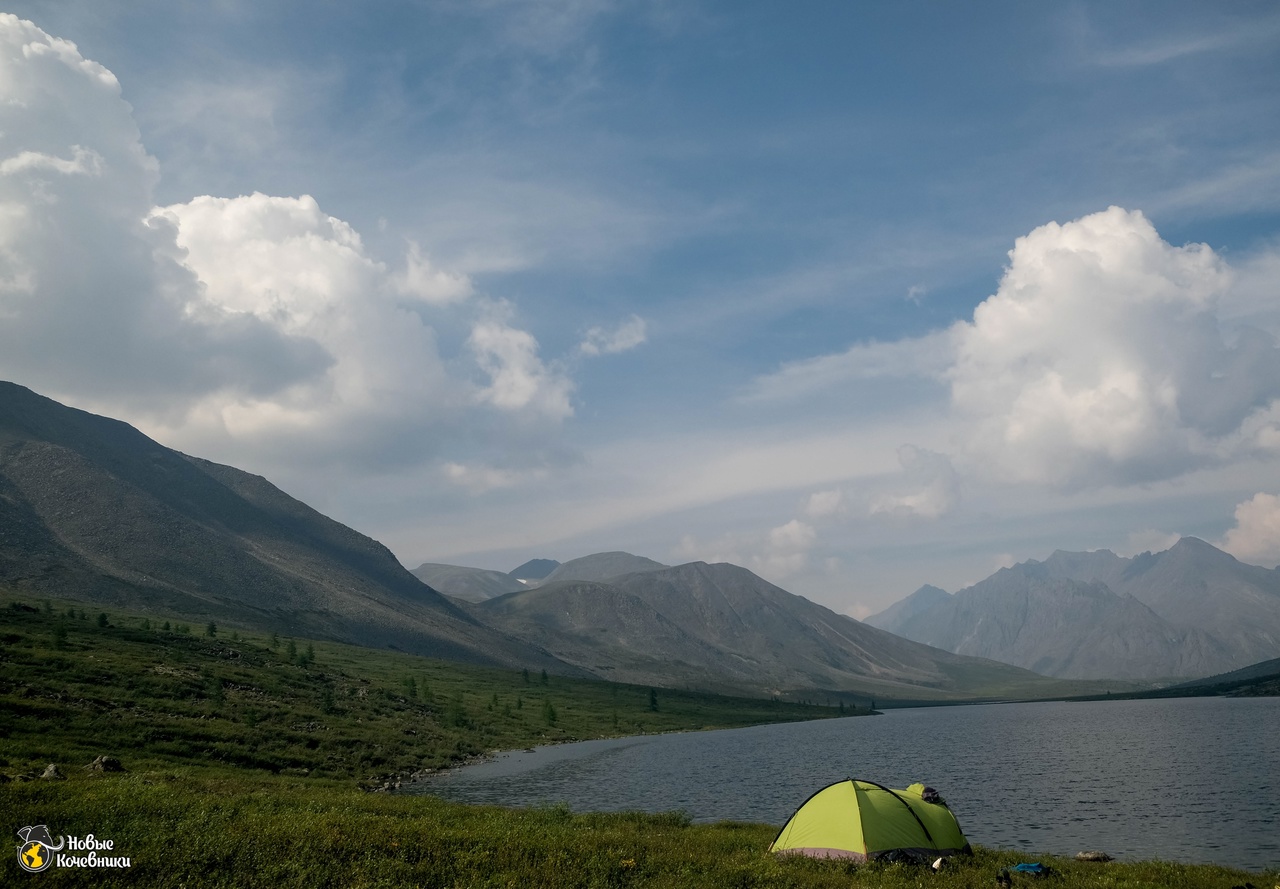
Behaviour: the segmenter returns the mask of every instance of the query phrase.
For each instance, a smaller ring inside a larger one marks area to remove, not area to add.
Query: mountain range
[[[690,686],[758,694],[852,690],[884,698],[937,699],[970,696],[1051,694],[1043,677],[993,661],[958,656],[894,636],[781,589],[738,565],[696,562],[670,567],[631,557],[643,569],[599,580],[549,579],[543,585],[485,601],[469,608],[480,620],[547,649],[562,660],[614,680],[635,683]],[[580,559],[573,573],[605,574],[627,561],[617,552]]]
[[[1186,536],[1167,551],[1123,558],[1107,550],[1088,552],[1056,552],[1043,562],[1031,560],[1005,569],[951,596],[933,586],[924,588],[869,619],[867,623],[905,637],[957,653],[991,658],[1064,679],[1110,677],[1143,680],[1201,677],[1232,670],[1280,655],[1280,572],[1242,563],[1203,540]]]
[[[887,698],[929,699],[1065,693],[1066,686],[1017,667],[954,654],[894,636],[780,589],[737,565],[694,563],[672,567],[624,552],[601,553],[559,564],[540,559],[506,574],[437,564],[420,566],[416,578],[380,543],[324,516],[257,476],[166,448],[125,423],[70,408],[11,383],[0,383],[0,584],[11,589],[320,638],[330,638],[445,658],[650,684],[796,696],[827,692]],[[472,591],[478,603],[448,598],[432,586],[437,583],[452,593]]]

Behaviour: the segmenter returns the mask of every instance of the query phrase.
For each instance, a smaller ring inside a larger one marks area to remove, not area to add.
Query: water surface
[[[574,811],[685,810],[697,821],[738,820],[782,824],[813,791],[851,776],[901,788],[920,780],[942,792],[971,842],[985,846],[1064,855],[1097,848],[1127,860],[1151,859],[1218,864],[1259,870],[1280,864],[1280,698],[1196,698],[1188,699],[1075,703],[1056,702],[889,710],[883,715],[708,732],[636,737],[544,747],[433,776],[410,789],[461,801],[516,806],[567,803]]]

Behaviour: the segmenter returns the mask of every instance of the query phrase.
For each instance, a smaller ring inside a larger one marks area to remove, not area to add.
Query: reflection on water
[[[1280,863],[1280,698],[1170,700],[990,705],[890,711],[879,717],[838,719],[714,732],[638,737],[545,747],[431,777],[409,790],[469,802],[522,806],[564,802],[576,811],[685,810],[698,821],[735,820],[782,824],[814,789],[853,776],[900,788],[922,780],[945,795],[969,839],[978,845],[1066,855],[1097,848],[1122,858],[1214,863],[1260,870]]]

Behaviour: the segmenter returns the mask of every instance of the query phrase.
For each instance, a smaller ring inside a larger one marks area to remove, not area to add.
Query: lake
[[[850,776],[900,788],[921,780],[944,795],[971,843],[1061,856],[1098,848],[1124,860],[1159,859],[1191,863],[1214,863],[1253,870],[1280,867],[1280,698],[1191,698],[1185,699],[1071,703],[1047,702],[889,710],[882,716],[837,719],[719,731],[633,737],[544,747],[437,774],[407,789],[460,801],[515,806],[565,803],[575,811],[684,810],[696,821],[736,820],[782,824],[814,790]]]

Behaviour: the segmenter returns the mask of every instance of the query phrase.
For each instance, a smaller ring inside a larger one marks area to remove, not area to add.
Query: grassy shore
[[[0,873],[4,885],[101,886],[162,887],[199,886],[275,889],[333,887],[699,887],[903,887],[992,887],[1000,868],[1035,859],[1051,866],[1059,878],[1015,877],[1015,883],[1117,889],[1148,887],[1227,889],[1247,882],[1270,889],[1277,875],[1252,875],[1217,867],[1148,863],[1095,864],[981,849],[971,858],[955,858],[941,874],[904,864],[855,866],[767,854],[776,827],[752,824],[691,824],[682,814],[572,814],[562,807],[518,810],[458,805],[427,797],[363,793],[319,779],[196,778],[179,773],[77,776],[63,782],[8,784],[2,791],[12,824],[48,824],[52,832],[113,840],[112,854],[130,856],[129,870],[52,868],[40,876],[20,874],[15,858],[7,854]]]
[[[484,752],[587,737],[743,725],[840,715],[838,709],[659,690],[466,666],[324,642],[288,639],[137,614],[104,613],[83,603],[35,601],[0,592],[0,776],[0,803],[13,830],[42,823],[56,836],[93,837],[113,845],[98,855],[130,858],[129,869],[54,867],[37,875],[23,873],[12,851],[0,856],[0,885],[172,887],[628,887],[992,886],[1000,868],[1022,860],[1044,860],[1062,876],[1061,885],[1100,887],[1234,887],[1248,882],[1269,889],[1278,879],[1216,868],[1153,863],[1093,865],[984,850],[939,874],[903,865],[851,867],[838,863],[776,858],[765,851],[777,827],[751,824],[691,824],[683,814],[574,815],[562,807],[520,810],[465,806],[427,797],[366,792],[392,776],[454,764]],[[126,772],[91,772],[83,768],[100,754],[119,758]],[[65,778],[39,778],[51,762]]]
[[[31,600],[0,592],[0,774],[36,774],[49,763],[82,764],[101,754],[119,757],[132,769],[180,768],[352,780],[375,787],[394,777],[451,765],[490,751],[608,736],[731,727],[848,715],[862,711],[571,679],[523,670],[476,667],[336,643],[278,637],[145,615],[103,611],[80,602]]]

